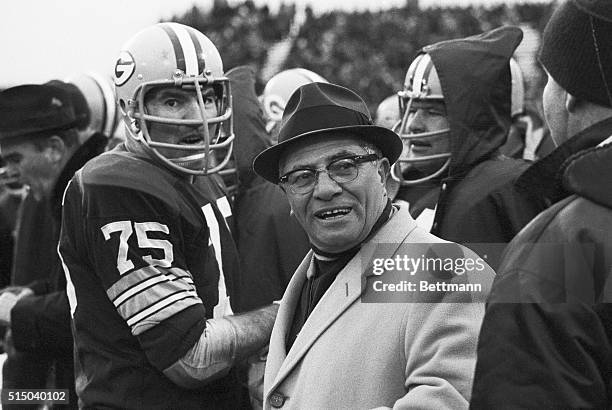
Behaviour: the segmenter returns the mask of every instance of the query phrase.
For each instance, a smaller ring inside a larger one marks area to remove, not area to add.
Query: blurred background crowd
[[[526,105],[537,107],[546,79],[536,61],[536,55],[540,42],[541,32],[553,9],[553,3],[531,2],[513,4],[477,5],[444,7],[440,4],[432,7],[422,7],[417,0],[407,0],[403,6],[379,11],[348,11],[336,10],[315,15],[312,8],[286,4],[273,13],[267,6],[259,6],[251,1],[232,6],[223,0],[217,0],[209,11],[195,6],[168,19],[189,25],[207,34],[223,56],[226,68],[245,64],[253,66],[259,77],[256,86],[259,93],[268,79],[281,70],[294,67],[302,67],[316,72],[331,82],[348,87],[363,96],[373,113],[379,102],[402,87],[407,63],[412,60],[419,47],[443,40],[473,35],[506,24],[517,25],[524,31],[524,38],[515,56],[523,72],[526,85]]]

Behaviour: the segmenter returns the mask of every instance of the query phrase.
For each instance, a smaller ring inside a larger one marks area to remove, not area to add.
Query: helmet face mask
[[[403,90],[398,92],[401,119],[394,128],[404,143],[404,152],[392,168],[390,175],[403,186],[410,186],[423,183],[439,176],[449,168],[451,155],[450,147],[438,153],[420,155],[412,151],[417,142],[430,147],[436,141],[444,141],[450,145],[450,131],[445,120],[445,126],[432,131],[424,131],[416,132],[414,123],[416,119],[415,109],[417,105],[428,104],[444,103],[444,97],[438,75],[429,55],[422,53],[414,60],[408,69]],[[419,175],[413,178],[407,177],[405,171],[409,169],[421,169],[425,164],[437,165],[433,171],[428,170],[425,175]]]
[[[161,23],[140,32],[125,45],[115,67],[115,82],[119,106],[127,126],[127,137],[135,140],[144,145],[148,153],[172,169],[189,175],[203,175],[220,172],[230,160],[234,137],[233,130],[231,91],[229,81],[223,74],[223,66],[217,49],[207,37],[190,27],[174,23]],[[190,94],[198,107],[196,114],[182,117],[153,115],[146,105],[148,94],[157,89],[174,89]],[[159,140],[152,131],[157,125],[164,125],[165,129],[176,127],[176,131],[190,128],[201,137],[196,143],[180,144]],[[202,90],[211,87],[216,91],[216,115],[208,115]],[[177,150],[177,155],[168,153]]]

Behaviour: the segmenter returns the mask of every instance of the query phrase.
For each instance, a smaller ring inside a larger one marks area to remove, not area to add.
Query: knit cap
[[[539,59],[546,70],[558,84],[575,97],[612,108],[612,0],[567,0],[557,8],[551,17],[544,31],[542,44]]]

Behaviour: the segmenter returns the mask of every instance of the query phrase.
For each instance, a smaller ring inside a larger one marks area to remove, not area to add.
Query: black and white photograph
[[[323,410],[394,409],[612,409],[612,0],[49,0],[1,2],[0,50],[0,240],[0,409],[168,409]]]

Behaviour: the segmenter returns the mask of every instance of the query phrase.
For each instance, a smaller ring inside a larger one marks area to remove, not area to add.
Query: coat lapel
[[[365,278],[364,273],[371,272],[371,265],[374,255],[378,258],[386,258],[392,256],[410,233],[416,228],[416,224],[409,214],[407,207],[402,206],[368,243],[357,253],[339,273],[335,280],[318,303],[308,318],[287,355],[285,345],[286,335],[290,328],[293,316],[307,272],[303,262],[289,284],[283,300],[271,338],[271,345],[282,349],[275,349],[273,357],[268,357],[266,372],[271,378],[266,378],[274,381],[270,386],[266,386],[265,399],[282,382],[303,357],[311,346],[332,323],[351,305],[358,299],[362,292],[362,282]],[[309,261],[308,269],[313,269],[313,257],[311,251]],[[376,244],[386,244],[379,249]],[[283,354],[277,354],[278,350]]]
[[[281,301],[281,303],[272,332],[270,340],[270,346],[275,346],[270,351],[267,356],[265,372],[266,375],[265,380],[274,380],[270,378],[277,374],[282,364],[286,357],[286,337],[291,328],[296,306],[299,302],[303,285],[306,280],[308,270],[312,268],[313,251],[310,251],[296,270],[289,283]]]

